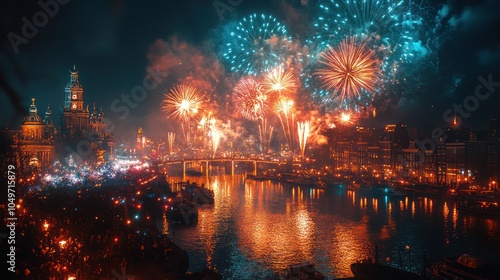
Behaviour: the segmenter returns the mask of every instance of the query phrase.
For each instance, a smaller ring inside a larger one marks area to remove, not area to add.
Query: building
[[[64,105],[61,109],[60,116],[60,136],[61,140],[68,140],[76,137],[80,137],[85,132],[89,130],[90,114],[88,108],[84,108],[84,90],[79,81],[79,75],[74,66],[72,72],[70,69],[70,82],[66,85],[64,93]],[[77,135],[77,133],[81,134]]]
[[[44,168],[48,167],[53,163],[55,155],[55,146],[56,130],[51,118],[51,113],[50,108],[47,108],[44,121],[38,114],[38,111],[35,102],[35,98],[32,98],[30,107],[29,108],[29,114],[23,118],[21,125],[21,130],[16,133],[15,132],[14,141],[15,148],[17,148],[19,153],[18,160],[18,164],[23,170]]]
[[[52,111],[48,106],[43,120],[39,115],[34,99],[32,97],[28,115],[22,121],[20,130],[9,132],[13,140],[14,150],[20,169],[26,171],[30,169],[45,168],[51,166],[56,160],[66,158],[70,150],[78,152],[78,145],[90,147],[86,152],[91,151],[90,156],[81,158],[96,160],[102,162],[113,158],[115,142],[113,136],[106,131],[106,124],[102,107],[99,114],[94,106],[92,113],[89,112],[88,107],[84,108],[84,91],[79,81],[78,72],[74,67],[70,74],[70,80],[64,90],[64,104],[60,112],[60,125],[58,130],[52,118]]]
[[[89,110],[89,105],[85,106],[84,99],[84,89],[79,80],[79,73],[74,66],[70,73],[70,80],[66,86],[64,92],[64,105],[60,109],[60,134],[59,141],[60,145],[59,154],[65,158],[69,150],[78,153],[79,158],[86,159],[96,159],[100,162],[114,158],[115,150],[115,141],[113,136],[107,132],[107,126],[102,108],[98,113],[94,102],[92,113]],[[79,146],[91,147],[80,153]]]

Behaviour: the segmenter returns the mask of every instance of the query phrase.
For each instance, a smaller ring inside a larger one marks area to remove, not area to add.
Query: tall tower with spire
[[[86,132],[89,128],[89,113],[88,108],[84,108],[84,99],[83,95],[84,91],[82,86],[79,82],[79,74],[74,65],[73,70],[70,70],[70,80],[65,89],[65,93],[64,106],[61,110],[61,116],[60,131],[62,139],[70,139],[74,137],[77,132]]]

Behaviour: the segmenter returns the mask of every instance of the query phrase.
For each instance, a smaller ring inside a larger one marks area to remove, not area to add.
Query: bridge
[[[260,159],[242,158],[222,158],[205,158],[183,159],[176,159],[169,161],[165,161],[157,166],[162,167],[168,168],[176,165],[180,165],[182,170],[183,178],[186,174],[186,171],[192,168],[193,165],[200,168],[200,172],[207,176],[211,166],[213,166],[217,163],[231,163],[231,175],[235,175],[235,169],[238,163],[253,163],[253,174],[257,176],[258,164],[269,164],[278,166],[287,164],[287,161],[280,161]]]

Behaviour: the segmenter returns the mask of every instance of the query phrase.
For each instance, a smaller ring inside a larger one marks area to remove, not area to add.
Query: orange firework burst
[[[180,85],[170,90],[170,94],[165,94],[165,99],[164,99],[162,108],[165,112],[169,113],[168,117],[175,117],[180,119],[186,122],[188,122],[190,118],[197,113],[200,108],[203,99],[201,94],[197,90],[197,89],[191,86]]]
[[[320,76],[322,83],[322,87],[328,90],[333,90],[332,97],[340,96],[341,100],[354,99],[360,96],[360,91],[364,89],[370,93],[374,91],[380,68],[380,62],[376,57],[374,51],[367,48],[365,44],[356,44],[353,38],[343,40],[337,49],[329,48],[329,50],[321,54],[320,62],[327,67],[316,71],[315,74]]]
[[[252,78],[246,78],[239,81],[233,91],[233,103],[235,107],[235,111],[245,118],[254,121],[261,119],[267,110],[267,95],[263,92],[261,84]]]
[[[349,111],[344,111],[340,113],[340,114],[337,118],[338,123],[344,125],[350,125],[356,122],[356,116],[353,112]]]
[[[280,66],[271,71],[267,72],[264,77],[264,82],[262,83],[266,93],[275,91],[280,93],[293,91],[296,86],[296,81],[291,71],[284,71],[283,67]]]

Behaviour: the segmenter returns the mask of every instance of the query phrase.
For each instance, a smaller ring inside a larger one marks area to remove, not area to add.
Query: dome
[[[83,89],[83,88],[79,82],[77,81],[70,81],[66,86],[66,88],[72,88]]]
[[[22,123],[24,124],[31,123],[35,123],[33,122],[39,123],[43,123],[42,119],[37,115],[30,115],[32,114],[25,116]]]
[[[43,122],[41,118],[37,113],[37,109],[35,105],[35,98],[32,98],[32,102],[29,109],[29,114],[23,118],[22,124],[28,124],[26,123],[35,124],[43,124]]]

